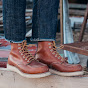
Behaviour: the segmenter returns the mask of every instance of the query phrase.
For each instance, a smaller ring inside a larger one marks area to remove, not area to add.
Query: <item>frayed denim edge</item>
[[[33,38],[35,39],[32,38],[29,40],[34,41],[55,41],[55,39],[45,39]]]
[[[5,40],[11,43],[22,43],[23,41],[23,40],[19,41],[15,41],[11,40],[5,38]],[[25,40],[27,39],[23,39]]]

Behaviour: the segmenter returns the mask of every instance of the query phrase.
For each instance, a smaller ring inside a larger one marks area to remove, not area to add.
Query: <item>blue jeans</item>
[[[58,18],[57,20],[58,12],[59,0],[34,0],[33,16],[32,25],[33,23],[32,30],[33,28],[32,36],[31,40],[36,41],[54,41],[56,36],[57,22]],[[24,40],[25,40],[26,28],[25,17],[26,1],[27,0],[3,0],[3,22],[4,26],[5,38],[10,41],[13,42],[20,42]]]

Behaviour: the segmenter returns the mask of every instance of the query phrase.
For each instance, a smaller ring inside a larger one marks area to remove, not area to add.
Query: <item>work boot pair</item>
[[[72,65],[67,63],[66,59],[64,59],[58,54],[60,53],[57,53],[56,47],[54,42],[47,42],[49,41],[42,42],[38,42],[38,47],[36,55],[34,56],[28,51],[26,41],[21,42],[23,43],[11,43],[11,50],[8,60],[7,68],[10,70],[18,73],[22,76],[29,78],[38,78],[48,76],[52,73],[53,73],[63,76],[72,76],[83,75],[83,73],[81,65]],[[49,69],[50,67],[50,71]]]

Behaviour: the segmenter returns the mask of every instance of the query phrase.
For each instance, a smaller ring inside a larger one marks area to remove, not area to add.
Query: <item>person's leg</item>
[[[26,0],[3,0],[3,15],[4,21],[3,19],[4,24],[5,36],[5,38],[11,42],[11,50],[10,54],[8,58],[8,63],[7,68],[11,70],[12,71],[14,71],[25,77],[30,78],[37,78],[44,77],[50,75],[50,72],[47,71],[49,70],[47,66],[47,65],[41,63],[35,60],[33,55],[31,55],[31,54],[28,50],[27,48],[26,41],[22,41],[25,40],[26,27],[25,20],[25,14]]]
[[[32,35],[32,39],[30,40],[37,41],[54,41],[56,36],[57,24],[58,18],[57,20],[58,12],[59,0],[34,0],[34,4],[33,17],[33,24],[32,28],[33,30]]]
[[[44,63],[48,65],[51,69],[54,69],[58,71],[59,72],[54,72],[56,73],[63,76],[70,76],[81,75],[83,74],[81,65],[71,65],[66,62],[65,59],[62,58],[56,50],[55,41],[56,32],[57,26],[57,20],[58,10],[59,0],[34,0],[34,4],[33,19],[33,28],[32,39],[30,40],[37,41],[38,41],[38,47],[36,55],[36,57],[39,61]]]
[[[26,4],[26,0],[3,0],[3,21],[5,34],[5,38],[10,41],[13,42],[23,42],[21,41],[25,40],[26,29],[25,18],[25,12]]]

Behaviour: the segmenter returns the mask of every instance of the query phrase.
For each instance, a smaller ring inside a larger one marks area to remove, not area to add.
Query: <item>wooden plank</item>
[[[80,16],[84,16],[85,12],[85,10],[78,10],[70,9],[69,12],[70,15]]]
[[[74,29],[81,29],[82,23],[83,22],[74,22]],[[87,24],[85,29],[88,29],[88,24]],[[87,31],[88,31],[88,30],[84,30]]]
[[[69,9],[69,15],[72,16],[84,16],[85,12],[85,10],[79,10]],[[58,13],[60,16],[60,9],[58,9]]]
[[[70,51],[76,53],[88,56],[88,42],[78,42],[76,43],[64,44],[61,46],[61,49]]]
[[[87,7],[87,5],[83,4],[71,4],[70,2],[69,7],[69,9],[86,9]]]

